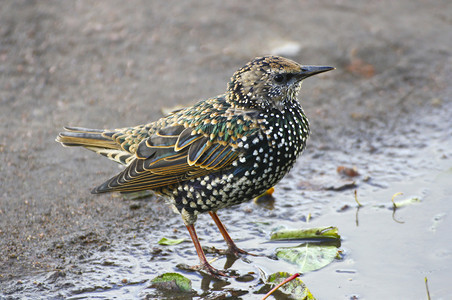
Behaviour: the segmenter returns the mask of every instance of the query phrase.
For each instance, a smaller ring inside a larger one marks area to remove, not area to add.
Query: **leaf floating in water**
[[[338,228],[333,226],[324,227],[305,229],[283,229],[273,233],[270,238],[272,240],[294,240],[315,239],[335,239],[339,240],[340,236],[338,233]]]
[[[392,215],[393,220],[399,223],[403,224],[405,222],[397,220],[395,217],[396,210],[405,206],[410,205],[414,203],[417,203],[421,201],[419,198],[415,197],[413,197],[396,202],[394,200],[398,195],[402,195],[403,194],[402,192],[398,192],[393,195],[391,199],[392,205],[391,209],[393,210],[393,214]]]
[[[277,286],[287,280],[289,277],[294,277],[289,281],[280,286],[277,290],[282,293],[288,296],[292,299],[315,300],[314,296],[311,293],[302,280],[296,274],[292,275],[286,272],[279,272],[272,274],[267,278],[266,283],[268,285]],[[266,299],[270,294],[275,291],[271,291],[262,299]]]
[[[299,267],[298,272],[304,273],[320,269],[326,266],[335,260],[339,255],[337,246],[330,243],[324,244],[320,243],[304,243],[296,247],[278,248],[276,254],[277,257],[288,262],[296,265]]]
[[[337,173],[344,175],[348,177],[355,177],[360,175],[356,167],[350,168],[351,167],[339,166],[337,168]]]
[[[409,198],[399,201],[394,201],[394,198],[399,195],[400,195],[404,194],[400,192],[393,195],[391,200],[393,204],[393,208],[395,209],[399,208],[416,203],[422,202],[421,201],[418,197],[413,197]]]
[[[357,185],[355,181],[341,181],[329,186],[326,186],[325,188],[326,190],[339,191],[343,191],[354,188],[357,188]]]
[[[158,241],[158,244],[163,245],[169,246],[170,245],[176,245],[181,243],[185,241],[185,239],[184,238],[180,239],[171,239],[163,237],[162,239]]]
[[[164,290],[184,292],[192,292],[192,285],[191,280],[178,273],[166,273],[161,275],[160,275],[152,280],[152,287]]]

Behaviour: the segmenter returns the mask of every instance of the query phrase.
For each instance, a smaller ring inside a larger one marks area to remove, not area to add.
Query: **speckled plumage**
[[[93,194],[113,191],[128,192],[143,190],[152,190],[167,197],[173,206],[182,216],[187,226],[195,223],[197,214],[205,212],[215,212],[219,209],[247,201],[265,192],[284,177],[304,149],[309,135],[309,122],[296,98],[303,78],[333,69],[329,67],[302,66],[295,62],[281,57],[269,56],[254,59],[235,73],[229,83],[226,93],[203,101],[148,124],[112,130],[96,130],[80,128],[69,128],[58,136],[57,141],[67,146],[82,146],[127,166],[124,171],[94,189]]]

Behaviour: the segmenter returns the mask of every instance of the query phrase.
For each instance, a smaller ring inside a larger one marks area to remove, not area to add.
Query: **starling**
[[[91,129],[76,127],[65,127],[66,131],[59,134],[56,140],[65,146],[82,146],[125,166],[123,171],[92,190],[94,194],[117,191],[125,193],[146,190],[151,190],[167,198],[173,209],[181,215],[195,246],[200,262],[198,269],[202,269],[215,276],[226,276],[223,272],[216,269],[208,263],[197,236],[194,226],[198,214],[208,212],[213,219],[227,243],[229,252],[237,256],[247,253],[236,246],[218,217],[216,212],[220,209],[248,201],[262,194],[281,180],[290,169],[304,149],[310,132],[308,120],[297,99],[302,80],[313,75],[328,71],[335,68],[322,66],[303,66],[291,60],[276,56],[257,57],[234,73],[224,94],[200,102],[190,107],[173,112],[157,121],[142,125],[110,130]]]

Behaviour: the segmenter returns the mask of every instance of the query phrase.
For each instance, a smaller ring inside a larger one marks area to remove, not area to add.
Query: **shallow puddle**
[[[246,299],[257,299],[263,296],[256,293],[263,287],[261,275],[283,271],[290,273],[300,272],[296,266],[284,261],[270,258],[278,247],[295,246],[297,242],[269,242],[269,234],[277,228],[303,228],[327,226],[337,226],[341,237],[341,258],[319,270],[302,274],[302,279],[316,298],[323,299],[379,299],[389,297],[395,299],[426,299],[424,277],[428,278],[430,293],[434,299],[446,299],[452,295],[447,288],[452,261],[451,236],[448,230],[452,225],[450,214],[452,204],[452,129],[444,123],[440,123],[416,136],[416,143],[401,147],[387,147],[372,155],[365,152],[356,152],[352,157],[338,151],[325,151],[321,157],[313,151],[307,152],[294,169],[276,188],[273,198],[259,203],[249,202],[237,207],[220,211],[219,215],[240,247],[261,256],[250,256],[233,261],[224,256],[208,254],[215,267],[235,270],[240,277],[223,281],[213,280],[208,276],[182,271],[175,266],[180,263],[197,264],[197,255],[179,216],[171,215],[160,225],[149,227],[138,224],[120,236],[112,237],[112,243],[100,246],[74,257],[59,270],[9,283],[5,291],[11,298],[45,296],[74,299],[149,299],[169,297],[221,299],[239,297]],[[193,293],[189,295],[159,291],[151,287],[151,279],[166,272],[179,272],[192,281]],[[202,215],[196,225],[203,246],[226,248],[223,240],[208,215]],[[163,204],[154,197],[130,201],[131,208],[144,213],[156,203]],[[338,165],[355,166],[360,175],[352,178],[343,177],[335,171]],[[419,201],[393,211],[391,198],[400,191],[395,201],[416,197]],[[161,246],[156,243],[163,237],[187,239],[183,243],[172,246]],[[360,206],[355,200],[355,189]],[[442,117],[447,117],[448,113],[443,111]],[[410,140],[409,134],[403,138]]]

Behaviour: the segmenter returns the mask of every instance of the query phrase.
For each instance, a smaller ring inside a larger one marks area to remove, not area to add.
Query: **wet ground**
[[[452,266],[452,217],[452,89],[451,85],[452,5],[449,1],[337,1],[333,3],[314,1],[243,2],[235,1],[213,4],[190,0],[178,3],[137,1],[81,2],[45,1],[11,1],[2,3],[0,11],[0,298],[13,299],[26,298],[121,299],[174,297],[151,288],[150,280],[164,272],[180,272],[192,280],[195,293],[184,298],[224,299],[228,297],[259,298],[255,293],[261,286],[258,270],[296,272],[293,265],[263,257],[250,257],[233,263],[221,255],[213,266],[232,268],[242,275],[252,273],[251,277],[218,282],[194,273],[186,273],[175,268],[178,263],[197,264],[197,256],[190,241],[171,247],[156,244],[162,237],[190,239],[181,220],[159,198],[127,199],[115,194],[94,196],[89,193],[92,188],[119,170],[116,165],[83,149],[64,149],[53,140],[64,124],[98,128],[112,128],[148,122],[161,116],[161,108],[190,104],[195,100],[222,93],[234,71],[255,56],[271,53],[287,56],[302,63],[335,66],[337,70],[305,81],[301,94],[302,104],[311,121],[313,132],[307,149],[293,170],[276,188],[273,204],[258,205],[252,202],[221,211],[219,215],[240,247],[258,254],[272,255],[279,244],[268,242],[270,232],[276,227],[300,228],[336,225],[342,237],[343,258],[318,271],[304,274],[301,278],[318,299],[426,299],[425,276],[428,280],[431,299],[451,299],[450,270]],[[197,227],[203,245],[224,248],[224,244],[209,216],[200,216]],[[391,196],[403,191],[395,200],[416,197],[421,201],[392,213]],[[349,179],[336,172],[338,166],[356,167],[361,176]],[[358,210],[354,195],[355,189],[362,207]]]

